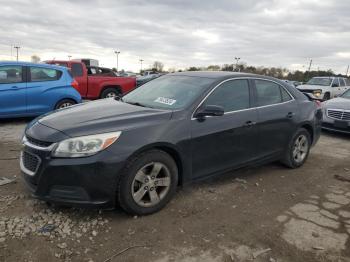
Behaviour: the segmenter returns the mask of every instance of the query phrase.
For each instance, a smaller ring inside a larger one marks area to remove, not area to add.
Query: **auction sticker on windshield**
[[[156,102],[169,105],[172,105],[176,103],[176,100],[168,98],[160,97],[159,97],[154,101]]]

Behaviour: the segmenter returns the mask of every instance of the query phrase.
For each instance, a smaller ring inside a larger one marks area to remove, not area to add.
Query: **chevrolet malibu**
[[[24,133],[20,165],[25,180],[34,197],[58,204],[85,207],[111,208],[118,205],[130,214],[145,215],[158,211],[168,203],[175,193],[177,186],[235,169],[258,163],[263,163],[280,160],[288,167],[297,168],[303,165],[307,158],[311,147],[317,142],[321,130],[322,111],[316,103],[291,86],[279,80],[263,76],[249,74],[225,72],[183,72],[163,76],[146,84],[118,99],[113,98],[91,102],[58,111],[38,118],[28,125]]]

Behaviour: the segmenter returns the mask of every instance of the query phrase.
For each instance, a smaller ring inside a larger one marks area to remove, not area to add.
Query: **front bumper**
[[[322,129],[341,133],[350,134],[350,121],[343,121],[330,118],[325,114],[324,113],[322,125]]]
[[[117,156],[109,151],[105,150],[93,156],[82,158],[52,158],[50,150],[44,150],[25,145],[21,154],[20,165],[24,180],[35,198],[53,203],[79,207],[93,207],[106,209],[115,207],[116,201],[116,191],[118,178],[127,158],[122,156]]]

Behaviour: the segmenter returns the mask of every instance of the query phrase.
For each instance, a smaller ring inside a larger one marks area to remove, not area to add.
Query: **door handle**
[[[246,127],[250,127],[256,124],[257,123],[252,121],[248,121],[243,125]]]
[[[289,112],[286,117],[289,118],[294,118],[292,117],[296,114],[295,113],[291,112]]]

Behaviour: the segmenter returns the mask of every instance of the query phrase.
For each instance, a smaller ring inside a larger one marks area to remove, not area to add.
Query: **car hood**
[[[299,85],[298,84],[297,89],[308,90],[315,90],[322,89],[328,86],[314,85],[310,85],[304,84],[306,85]]]
[[[137,128],[143,126],[159,124],[162,121],[166,121],[170,119],[173,111],[153,109],[129,104],[117,101],[113,99],[104,99],[86,103],[59,110],[42,117],[38,120],[40,124],[61,132],[70,137],[72,137],[109,132],[120,131]]]
[[[339,97],[326,101],[328,102],[324,102],[324,106],[327,108],[337,109],[350,110],[350,99],[342,98],[343,97]]]

